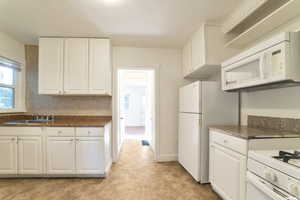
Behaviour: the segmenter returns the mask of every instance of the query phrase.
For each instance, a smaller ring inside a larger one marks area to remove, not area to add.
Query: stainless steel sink
[[[17,121],[5,122],[5,124],[14,124],[18,125],[18,124],[20,125],[25,124],[23,125],[29,124],[27,125],[32,124],[40,124],[52,122],[52,120],[24,120],[20,121]]]

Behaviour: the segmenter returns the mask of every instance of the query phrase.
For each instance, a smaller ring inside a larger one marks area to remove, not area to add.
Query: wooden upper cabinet
[[[109,39],[85,38],[41,38],[40,41],[39,74],[39,94],[58,95],[111,95],[111,85],[112,77],[111,54],[111,45]]]
[[[183,60],[190,59],[190,61],[183,61],[186,63],[191,63],[191,68],[186,75],[185,73],[183,77],[190,78],[207,78],[212,75],[216,74],[216,73],[221,71],[221,62],[233,55],[237,50],[230,49],[225,47],[226,42],[221,30],[221,26],[217,25],[209,24],[202,24],[198,30],[193,34],[189,42],[191,46],[191,51],[190,56],[186,56],[188,50],[183,49]]]
[[[59,94],[63,92],[63,51],[64,39],[60,38],[40,38],[39,41],[39,94]]]
[[[111,79],[112,74],[111,71],[111,47],[110,40],[104,39],[89,39],[89,92],[92,94],[96,94],[111,95]]]
[[[88,70],[89,72],[88,65],[88,39],[82,38],[68,38],[65,39],[64,72],[64,92],[67,94],[87,94],[89,89],[88,81],[89,77]]]

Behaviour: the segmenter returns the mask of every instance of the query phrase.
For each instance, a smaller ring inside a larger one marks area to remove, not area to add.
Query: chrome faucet
[[[54,121],[55,116],[53,115],[55,114],[32,114],[32,119],[35,120],[40,120],[51,121],[49,120]]]

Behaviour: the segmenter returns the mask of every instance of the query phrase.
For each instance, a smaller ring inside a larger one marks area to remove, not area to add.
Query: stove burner
[[[273,158],[281,160],[286,163],[289,163],[290,160],[300,160],[300,151],[294,151],[294,153],[287,152],[283,151],[279,151],[279,156],[273,156]]]

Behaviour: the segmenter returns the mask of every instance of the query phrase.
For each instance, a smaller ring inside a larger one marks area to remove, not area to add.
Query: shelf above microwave
[[[298,0],[289,0],[288,2],[255,24],[236,36],[226,44],[226,47],[241,47],[245,46],[254,41],[255,41],[267,33],[270,32],[281,25],[294,18],[298,16],[300,16],[300,1]]]

